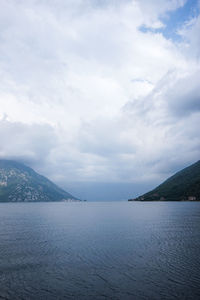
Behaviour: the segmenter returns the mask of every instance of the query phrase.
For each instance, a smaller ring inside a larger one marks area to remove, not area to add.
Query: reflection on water
[[[153,203],[129,203],[99,203],[87,203],[22,203],[0,204],[0,299],[124,299],[200,299],[200,203]]]

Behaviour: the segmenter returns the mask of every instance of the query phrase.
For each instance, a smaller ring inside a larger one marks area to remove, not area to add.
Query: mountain
[[[51,201],[62,201],[79,200],[73,196],[65,191],[43,176],[40,175],[30,168],[21,163],[15,161],[7,160],[0,160],[0,202],[28,202]]]
[[[187,201],[185,200],[194,201],[200,201],[200,160],[192,165],[178,172],[153,190],[135,199],[129,199],[129,201],[154,201],[158,200],[163,201]]]

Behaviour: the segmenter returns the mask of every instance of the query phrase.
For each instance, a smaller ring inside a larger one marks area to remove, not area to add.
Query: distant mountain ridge
[[[160,185],[151,191],[137,198],[133,199],[129,199],[129,201],[186,201],[200,201],[200,161],[197,162],[188,167],[185,168],[169,178],[164,182]]]
[[[73,201],[78,199],[62,189],[45,177],[37,173],[32,169],[23,164],[16,161],[0,159],[0,202],[28,202],[51,201]]]

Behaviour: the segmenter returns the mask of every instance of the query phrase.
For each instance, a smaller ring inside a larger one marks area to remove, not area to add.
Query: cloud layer
[[[200,158],[200,142],[198,128],[200,113],[200,41],[199,37],[200,27],[200,17],[198,13],[192,19],[189,14],[187,22],[179,23],[179,27],[174,29],[180,37],[179,41],[164,37],[162,30],[167,26],[164,20],[169,19],[172,12],[184,6],[185,0],[151,0],[103,1],[75,0],[44,1],[29,0],[14,1],[2,0],[0,16],[0,72],[1,76],[0,91],[0,157],[22,160],[57,182],[102,182],[135,183],[159,182],[180,168]]]

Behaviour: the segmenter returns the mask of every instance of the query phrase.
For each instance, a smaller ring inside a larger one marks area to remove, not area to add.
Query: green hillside
[[[153,190],[135,199],[131,199],[129,200],[148,201],[153,201],[157,200],[164,201],[182,201],[186,200],[195,201],[200,201],[200,160],[192,165],[178,172]]]
[[[73,196],[65,191],[43,176],[42,176],[37,173],[32,169],[18,162],[9,160],[0,160],[0,202],[29,202],[36,201],[34,202],[43,201],[61,201],[78,200]]]

